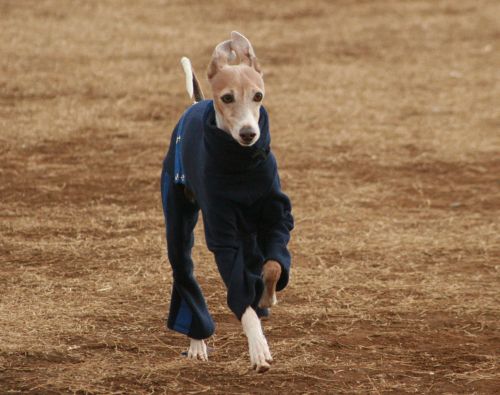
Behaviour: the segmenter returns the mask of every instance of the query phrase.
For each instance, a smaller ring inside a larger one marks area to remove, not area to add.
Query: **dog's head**
[[[241,146],[252,146],[260,137],[259,119],[260,109],[264,95],[264,84],[261,71],[258,62],[251,44],[247,38],[237,32],[233,31],[230,40],[218,44],[214,51],[211,61],[208,67],[207,74],[212,90],[218,126],[230,134]]]

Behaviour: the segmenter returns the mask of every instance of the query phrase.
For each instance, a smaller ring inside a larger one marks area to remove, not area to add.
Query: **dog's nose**
[[[248,126],[245,126],[241,128],[239,134],[244,143],[248,144],[253,140],[256,135],[256,134],[252,128]]]

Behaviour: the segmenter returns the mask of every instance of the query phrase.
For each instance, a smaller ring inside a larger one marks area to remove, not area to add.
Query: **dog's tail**
[[[197,78],[192,68],[190,60],[186,57],[181,57],[181,64],[183,68],[185,74],[186,82],[186,88],[190,98],[193,99],[195,103],[203,100],[204,96],[201,87]]]

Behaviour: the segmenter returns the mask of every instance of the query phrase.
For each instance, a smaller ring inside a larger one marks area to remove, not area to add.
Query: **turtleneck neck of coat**
[[[217,127],[216,118],[216,114],[212,101],[207,107],[203,118],[205,123],[203,136],[205,148],[205,151],[210,159],[207,165],[225,174],[231,174],[249,171],[258,168],[269,160],[270,144],[269,122],[267,112],[263,106],[260,107],[259,123],[260,133],[259,139],[251,147],[246,147],[241,145],[227,132]]]

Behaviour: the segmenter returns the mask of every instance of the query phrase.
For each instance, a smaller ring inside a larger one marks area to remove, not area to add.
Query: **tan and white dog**
[[[265,94],[264,83],[260,67],[251,44],[248,39],[238,32],[232,31],[230,40],[223,42],[216,46],[207,70],[208,81],[212,91],[216,122],[217,127],[231,135],[233,139],[243,146],[250,147],[258,140],[261,132],[259,128],[259,118],[260,108]],[[248,307],[241,318],[242,329],[248,339],[249,353],[252,367],[259,372],[264,372],[268,370],[272,361],[271,353],[258,316],[252,307]],[[276,286],[282,271],[281,265],[277,261],[269,260],[263,265],[263,275],[264,289],[259,304],[259,308],[268,308],[276,304]],[[203,94],[198,81],[194,73],[189,59],[184,57],[181,61],[186,77],[186,88],[190,97],[196,102],[203,100]],[[189,359],[208,360],[207,347],[204,340],[190,339],[190,345],[187,354]]]

